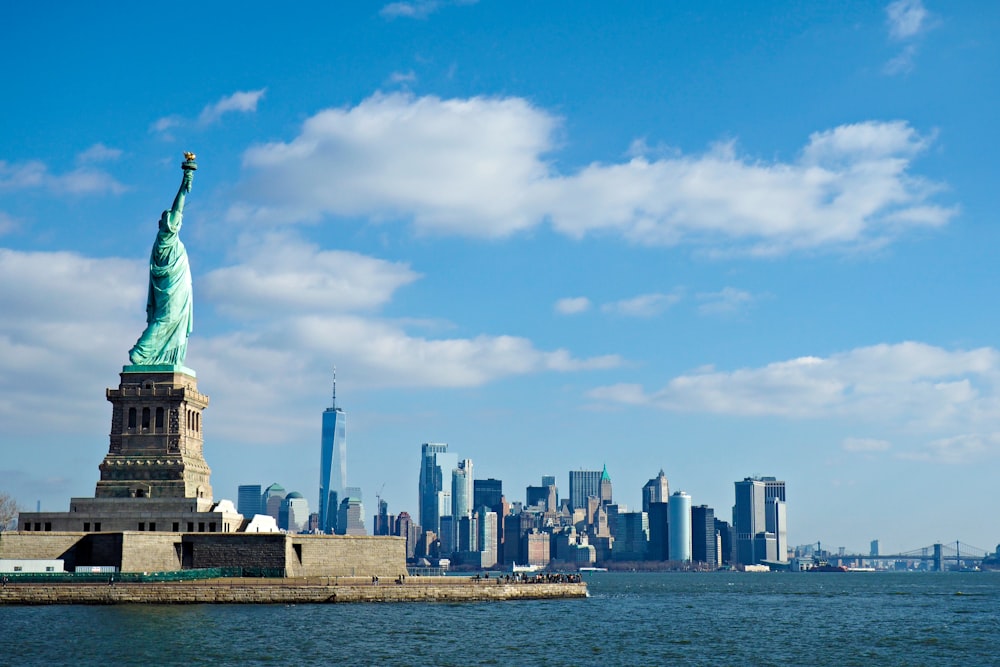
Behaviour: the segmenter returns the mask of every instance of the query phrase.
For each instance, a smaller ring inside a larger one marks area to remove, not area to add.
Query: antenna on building
[[[333,368],[333,379],[332,400],[332,408],[336,410],[336,365]]]

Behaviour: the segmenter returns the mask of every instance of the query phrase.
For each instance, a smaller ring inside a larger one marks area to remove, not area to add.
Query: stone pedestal
[[[194,498],[211,501],[210,469],[203,456],[202,413],[209,403],[209,397],[198,392],[194,372],[182,366],[125,366],[118,389],[107,389],[106,397],[113,405],[109,452],[99,467],[101,475],[96,487],[95,498]]]

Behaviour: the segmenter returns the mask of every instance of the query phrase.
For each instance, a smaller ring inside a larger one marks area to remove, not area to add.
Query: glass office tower
[[[319,495],[319,527],[321,532],[330,534],[336,531],[338,514],[338,499],[344,499],[347,478],[346,443],[346,413],[336,405],[336,372],[334,368],[332,405],[323,412],[322,419],[320,484]]]

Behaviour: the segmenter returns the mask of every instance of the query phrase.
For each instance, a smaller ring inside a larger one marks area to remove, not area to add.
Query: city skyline
[[[415,480],[420,442],[445,442],[519,495],[542,474],[557,474],[561,497],[569,496],[568,471],[609,469],[617,501],[641,509],[643,484],[664,469],[671,486],[728,518],[733,482],[766,471],[796,489],[788,517],[790,545],[825,542],[861,551],[875,538],[889,553],[955,539],[989,550],[1000,540],[1000,526],[971,512],[992,498],[1000,439],[1000,315],[992,305],[1000,274],[994,159],[1000,91],[1000,5],[916,0],[855,3],[647,3],[633,4],[413,1],[247,10],[236,30],[228,3],[201,7],[167,47],[149,49],[150,28],[161,18],[154,7],[14,6],[5,15],[9,51],[27,56],[3,80],[11,103],[0,109],[0,408],[1,487],[26,507],[61,511],[69,498],[88,495],[109,440],[106,395],[145,321],[149,242],[186,150],[197,152],[199,169],[183,222],[197,311],[185,361],[212,402],[203,414],[204,450],[216,497],[235,499],[239,484],[280,480],[317,508],[319,415],[329,404],[329,369],[336,363],[351,416],[350,484],[366,489],[369,516],[379,498],[417,518]]]

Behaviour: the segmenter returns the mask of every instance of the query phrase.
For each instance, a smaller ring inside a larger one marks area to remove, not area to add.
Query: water
[[[589,573],[590,599],[509,603],[219,606],[0,607],[1,665],[303,665],[839,665],[1000,665],[1000,573],[948,573],[750,574],[728,573]]]

